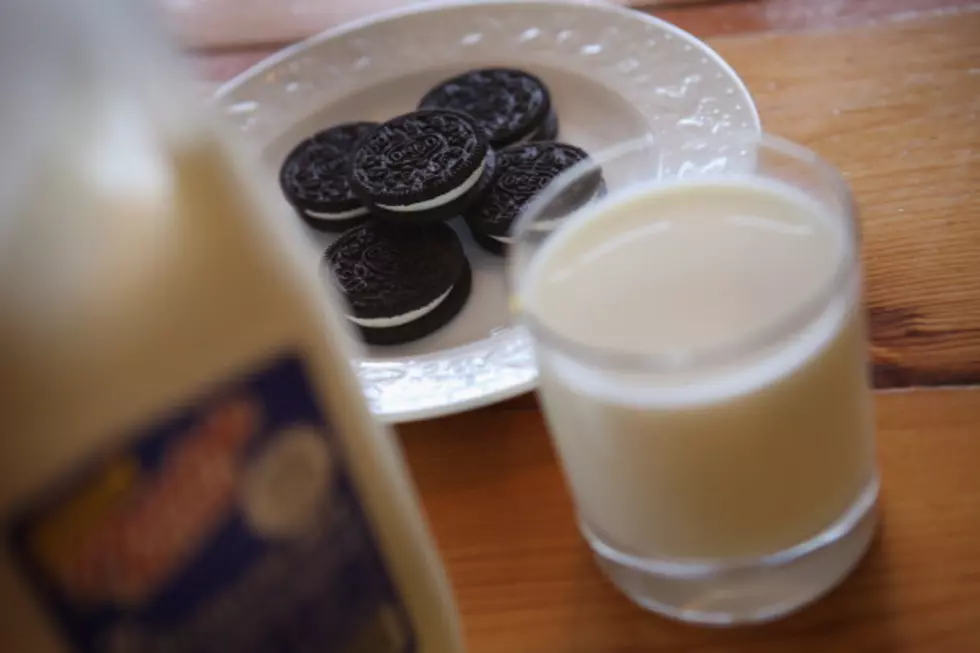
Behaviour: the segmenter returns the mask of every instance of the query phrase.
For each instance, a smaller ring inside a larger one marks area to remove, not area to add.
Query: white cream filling
[[[365,207],[360,207],[346,211],[333,213],[329,212],[318,212],[304,209],[304,214],[312,218],[322,220],[343,220],[358,217],[365,215],[370,211]]]
[[[408,205],[391,205],[377,204],[378,207],[393,212],[412,212],[423,211],[433,209],[447,204],[463,195],[473,188],[480,180],[485,170],[487,158],[484,157],[477,169],[459,186],[448,192],[437,197]]]
[[[489,237],[494,240],[506,244],[512,244],[514,240],[510,237],[490,236]]]
[[[542,140],[548,140],[543,138],[543,133],[552,119],[552,114],[549,114],[541,125],[536,129],[532,131],[513,143],[514,145],[519,144],[524,144],[535,141]]]
[[[448,296],[452,291],[455,286],[451,286],[448,290],[440,296],[428,304],[420,308],[400,315],[380,318],[359,318],[351,315],[347,315],[348,319],[352,322],[360,326],[368,328],[391,328],[405,325],[419,319],[435,310]]]
[[[559,219],[541,220],[537,221],[528,227],[528,231],[541,232],[550,232],[560,226],[564,219],[558,218]]]

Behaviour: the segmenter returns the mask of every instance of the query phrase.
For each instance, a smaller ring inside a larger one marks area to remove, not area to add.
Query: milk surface
[[[809,539],[832,525],[874,479],[872,414],[866,376],[866,347],[857,276],[843,226],[807,196],[781,184],[749,179],[683,182],[673,186],[640,188],[581,210],[534,255],[519,291],[523,309],[575,350],[539,342],[540,391],[552,433],[586,526],[609,545],[635,555],[660,558],[725,558],[773,553]]]

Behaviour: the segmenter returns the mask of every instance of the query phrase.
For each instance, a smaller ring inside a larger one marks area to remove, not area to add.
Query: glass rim
[[[566,336],[549,327],[531,311],[526,310],[522,297],[522,271],[517,269],[518,254],[524,246],[523,239],[529,227],[545,209],[572,185],[599,167],[644,149],[657,149],[657,144],[652,135],[630,140],[602,150],[558,175],[545,189],[529,202],[514,224],[506,268],[507,285],[512,315],[531,332],[532,336],[578,361],[606,367],[612,366],[626,372],[653,372],[700,371],[730,364],[745,356],[785,341],[820,318],[859,270],[861,237],[853,194],[842,174],[830,163],[803,145],[764,132],[737,136],[725,144],[762,150],[769,149],[813,167],[841,201],[842,209],[834,212],[842,217],[845,242],[849,244],[833,272],[811,296],[788,313],[744,334],[718,345],[675,352],[643,353],[588,344]],[[751,172],[735,173],[721,171],[685,180],[727,180],[757,176]],[[685,181],[683,176],[675,174],[662,180],[651,181],[649,187],[664,187]],[[706,143],[703,139],[692,139],[690,143]]]

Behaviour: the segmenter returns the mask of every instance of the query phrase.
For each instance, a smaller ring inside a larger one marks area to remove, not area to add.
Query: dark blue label
[[[176,414],[132,435],[125,446],[100,457],[35,501],[12,522],[9,537],[16,559],[75,650],[88,653],[410,653],[416,650],[415,636],[406,611],[390,578],[344,462],[343,445],[315,398],[299,358],[285,358],[229,383]]]

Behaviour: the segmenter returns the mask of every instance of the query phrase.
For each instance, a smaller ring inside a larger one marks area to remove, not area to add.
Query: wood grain
[[[889,393],[878,395],[879,448],[883,477],[881,504],[882,528],[871,552],[854,575],[826,599],[780,623],[754,628],[723,631],[688,628],[643,612],[617,593],[600,575],[574,527],[572,509],[538,413],[485,411],[400,428],[402,442],[456,591],[472,653],[785,653],[909,653],[918,651],[964,653],[980,650],[980,480],[975,464],[980,458],[980,388]]]
[[[903,21],[950,12],[980,4],[972,0],[717,0],[709,4],[695,6],[662,8],[655,3],[633,3],[637,8],[664,19],[702,38],[725,35],[765,32],[779,32],[836,28],[887,21]]]
[[[432,0],[157,0],[181,41],[189,47],[226,49],[283,44],[301,39],[341,23],[370,14]],[[606,0],[636,7],[665,19],[701,37],[752,32],[817,29],[895,18],[902,19],[977,3],[971,0]]]
[[[278,49],[340,21],[403,3],[411,0],[371,0],[367,2],[336,2],[329,0],[301,2],[302,11],[292,14],[289,5],[273,0],[250,0],[245,4],[236,1],[234,9],[229,9],[228,0],[160,0],[167,11],[178,37],[191,49],[205,79],[216,81],[227,80]],[[879,21],[909,20],[934,13],[955,12],[980,5],[976,0],[850,0],[827,2],[808,0],[658,0],[654,2],[631,0],[623,3],[666,20],[702,38],[750,33],[823,29]]]
[[[872,325],[877,383],[880,387],[980,382],[980,36],[980,10],[932,19],[828,32],[716,40],[714,45],[742,75],[756,99],[766,129],[808,145],[840,168],[852,186],[862,214],[868,297]]]

